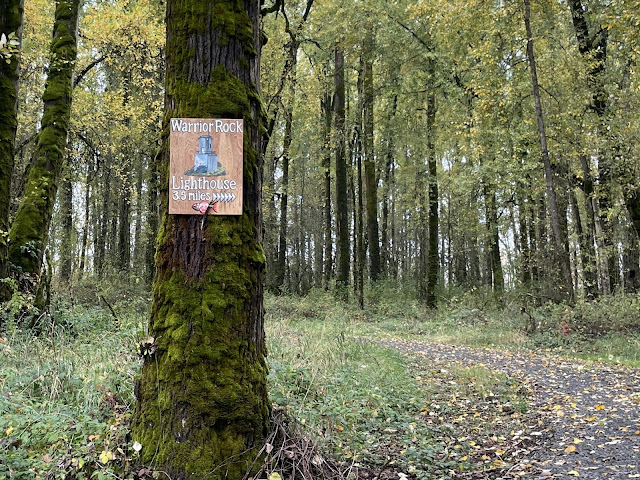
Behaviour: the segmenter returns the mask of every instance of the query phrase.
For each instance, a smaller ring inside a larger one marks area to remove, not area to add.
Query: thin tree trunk
[[[378,208],[377,189],[377,178],[374,157],[374,95],[373,70],[374,40],[373,33],[371,29],[365,36],[363,43],[363,97],[362,101],[363,111],[363,138],[364,172],[366,200],[367,235],[369,255],[369,275],[372,282],[376,282],[379,278],[381,273],[378,220],[377,213]]]
[[[349,282],[350,247],[348,213],[347,170],[345,150],[345,87],[344,56],[341,46],[337,45],[335,49],[335,56],[334,61],[335,69],[334,80],[335,90],[333,103],[335,116],[334,124],[335,150],[336,194],[337,240],[338,253],[337,288],[339,296],[345,296],[348,292],[346,288]]]
[[[130,200],[131,196],[130,173],[131,167],[127,159],[121,178],[121,187],[119,197],[119,206],[117,240],[117,262],[118,268],[123,280],[128,281],[128,274],[130,269],[131,253],[130,215],[131,205]]]
[[[103,185],[103,195],[102,204],[100,209],[99,226],[99,234],[94,239],[95,249],[95,272],[99,277],[104,273],[105,261],[105,257],[107,249],[107,238],[108,228],[112,214],[110,207],[111,201],[111,170],[108,165],[103,165],[103,171],[102,175]]]
[[[324,130],[324,140],[322,164],[322,169],[324,177],[323,187],[324,208],[323,206],[324,224],[324,258],[323,289],[328,290],[333,271],[332,246],[333,246],[332,233],[331,196],[331,159],[330,155],[331,133],[333,106],[333,101],[330,93],[326,91],[321,102],[321,108],[324,118],[323,126]]]
[[[62,182],[60,200],[61,235],[59,256],[60,254],[60,262],[59,279],[61,284],[68,285],[72,276],[73,242],[73,237],[72,232],[74,228],[73,219],[73,188],[70,169],[71,169],[70,159],[67,159],[67,171]]]
[[[142,263],[143,255],[142,224],[143,212],[142,191],[144,172],[144,163],[142,160],[136,163],[136,179],[135,190],[136,194],[135,213],[135,224],[133,248],[133,266],[136,277],[141,277],[144,264]]]
[[[428,256],[427,287],[425,301],[426,305],[430,308],[436,308],[437,304],[436,291],[439,269],[438,258],[439,198],[437,172],[437,162],[435,152],[435,136],[436,102],[435,92],[433,82],[435,82],[435,60],[431,57],[428,61],[428,71],[430,84],[427,96],[427,125],[426,125],[428,173],[428,202],[429,208],[428,233],[429,237],[428,246]]]
[[[158,188],[157,167],[160,157],[156,157],[148,164],[147,181],[148,190],[147,195],[147,220],[145,228],[145,242],[144,265],[145,265],[144,274],[145,285],[151,285],[155,274],[155,262],[156,242],[158,231],[159,218],[158,209]]]
[[[83,233],[81,242],[80,257],[78,272],[78,277],[81,279],[85,273],[85,268],[87,256],[88,236],[89,229],[91,224],[90,219],[91,194],[94,171],[93,160],[89,164],[85,183],[84,210],[84,222]]]
[[[288,223],[287,214],[288,200],[289,178],[290,150],[292,139],[293,109],[295,98],[295,77],[298,49],[297,44],[292,39],[292,44],[290,48],[290,56],[288,61],[291,62],[291,72],[292,78],[289,83],[290,87],[290,104],[285,113],[285,129],[283,141],[282,162],[282,177],[280,201],[280,217],[278,239],[279,237],[277,259],[275,267],[274,286],[275,291],[281,293],[284,285],[286,255],[287,249],[287,229]]]
[[[485,185],[484,194],[485,200],[486,218],[489,242],[489,265],[491,272],[492,283],[491,284],[493,292],[496,298],[501,302],[504,292],[504,276],[501,259],[501,255],[496,202],[496,197],[495,190]]]
[[[551,220],[551,224],[555,242],[555,248],[560,262],[564,283],[564,295],[572,304],[574,296],[569,257],[565,249],[566,240],[562,234],[551,165],[548,150],[540,94],[540,88],[538,82],[534,50],[533,37],[530,22],[530,0],[524,0],[525,9],[525,13],[524,17],[527,36],[527,54],[529,62],[538,128],[540,144],[544,169],[546,184],[546,189]]]

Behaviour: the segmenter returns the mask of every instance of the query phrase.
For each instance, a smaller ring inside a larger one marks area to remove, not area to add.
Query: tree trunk
[[[72,99],[72,79],[77,50],[76,41],[79,0],[57,0],[56,5],[53,35],[50,51],[50,61],[45,89],[43,94],[44,110],[36,145],[26,183],[25,192],[10,231],[9,259],[25,272],[39,276],[42,265],[44,252],[48,242],[49,232],[58,185],[64,162]]]
[[[70,158],[67,161],[67,171],[64,177],[61,189],[60,207],[61,229],[60,238],[60,261],[59,280],[62,285],[68,285],[70,281],[72,273],[73,245],[73,237],[72,233],[74,228],[73,219],[73,186],[71,176],[71,167]]]
[[[530,257],[529,231],[527,224],[527,212],[529,209],[525,202],[526,195],[519,195],[518,208],[518,227],[521,250],[520,273],[520,282],[525,289],[529,289],[531,282]]]
[[[130,182],[131,167],[130,162],[127,158],[121,177],[121,185],[118,202],[119,204],[117,241],[117,261],[118,269],[122,279],[128,283],[131,257],[131,236],[130,232],[131,222],[130,218],[131,202],[131,187]]]
[[[530,0],[524,0],[525,10],[524,18],[527,37],[527,55],[529,62],[538,128],[541,151],[543,161],[549,210],[551,217],[551,224],[555,242],[555,247],[560,263],[564,284],[564,290],[563,294],[571,304],[574,297],[573,284],[570,267],[570,260],[568,254],[565,250],[566,239],[562,234],[551,165],[547,146],[547,142],[542,109],[534,52],[533,37],[530,22]]]
[[[321,102],[321,108],[323,115],[324,140],[322,164],[322,169],[324,177],[323,187],[324,209],[323,207],[324,233],[324,244],[323,287],[326,291],[329,286],[329,282],[332,276],[333,269],[332,248],[333,244],[332,235],[331,194],[331,160],[330,153],[332,117],[333,109],[333,103],[331,95],[327,89]]]
[[[281,293],[285,282],[285,267],[287,248],[287,218],[289,179],[290,151],[292,140],[293,108],[295,97],[295,77],[298,48],[296,41],[292,40],[290,50],[290,56],[288,61],[291,63],[291,72],[292,78],[289,83],[290,97],[290,103],[289,107],[285,112],[285,129],[283,141],[282,162],[282,180],[280,200],[280,213],[278,250],[275,268],[274,283],[273,287],[275,291]]]
[[[623,228],[624,229],[625,247],[623,258],[624,288],[624,292],[635,294],[638,290],[638,271],[640,263],[640,249],[638,243],[638,238],[636,231],[633,227],[630,214],[627,214],[627,221]]]
[[[151,285],[155,274],[155,265],[156,239],[158,231],[159,216],[158,213],[158,189],[157,164],[159,157],[155,157],[149,162],[148,169],[147,183],[148,187],[147,198],[147,220],[145,229],[144,280],[146,285]]]
[[[377,178],[374,157],[374,95],[373,68],[374,43],[373,30],[369,30],[363,42],[363,96],[362,100],[363,112],[363,143],[364,165],[364,177],[366,200],[367,235],[369,255],[369,275],[372,282],[376,282],[381,274],[378,219]]]
[[[136,391],[137,401],[132,420],[132,438],[142,444],[141,460],[174,479],[241,479],[250,470],[267,434],[269,410],[266,385],[265,345],[263,323],[263,284],[265,256],[262,246],[262,160],[260,140],[263,120],[258,88],[260,53],[259,2],[220,0],[213,3],[207,0],[168,0],[167,5],[166,86],[163,147],[160,159],[161,217],[149,331],[151,338]],[[179,115],[204,118],[244,118],[244,137],[243,214],[239,216],[206,216],[204,224],[202,215],[168,215],[169,118]]]
[[[488,254],[489,252],[489,265],[491,272],[492,283],[491,284],[493,292],[496,298],[501,302],[504,292],[504,276],[501,259],[501,254],[499,240],[499,232],[495,190],[485,185],[484,193],[485,199],[486,220],[489,242]]]
[[[426,125],[428,173],[428,202],[429,206],[428,227],[428,256],[427,285],[425,301],[426,305],[430,308],[436,308],[437,304],[436,291],[439,270],[438,241],[439,214],[438,210],[439,204],[439,198],[437,172],[437,164],[435,148],[435,135],[436,105],[435,88],[433,84],[435,81],[435,59],[429,58],[427,67],[430,85],[427,95],[427,125]]]
[[[95,272],[99,277],[104,273],[106,249],[107,245],[107,235],[109,223],[112,213],[110,210],[111,202],[111,170],[108,165],[103,165],[103,171],[102,175],[103,185],[103,193],[102,204],[100,210],[100,217],[95,220],[99,225],[99,234],[94,237],[95,262]]]
[[[142,276],[143,264],[142,260],[143,256],[142,223],[143,212],[142,191],[144,171],[144,163],[142,160],[137,162],[136,167],[136,175],[135,196],[136,200],[135,205],[135,224],[133,250],[133,260],[134,274],[138,277]]]
[[[85,272],[86,260],[87,256],[88,236],[90,225],[91,192],[94,173],[93,158],[88,167],[85,185],[84,208],[84,224],[81,244],[78,275],[81,279]]]
[[[6,278],[9,274],[9,262],[7,238],[6,234],[9,230],[9,222],[11,198],[11,182],[14,165],[14,145],[17,127],[17,105],[20,55],[15,53],[10,56],[8,63],[5,58],[0,58],[0,279]],[[15,33],[18,41],[17,49],[20,49],[22,33],[23,0],[0,0],[0,35],[4,34],[8,38],[11,33]],[[0,283],[0,302],[8,299],[11,293],[6,283]]]
[[[347,286],[349,281],[350,261],[350,240],[349,235],[348,212],[347,171],[345,148],[346,137],[345,126],[345,97],[344,56],[341,48],[338,44],[335,48],[334,100],[335,126],[334,132],[335,142],[336,201],[338,262],[337,279],[337,288],[339,297],[347,295]]]
[[[581,248],[584,248],[584,254],[580,256],[582,258],[585,289],[586,298],[593,299],[598,296],[598,258],[595,249],[595,214],[593,206],[594,198],[594,186],[586,155],[581,155],[580,158],[583,179],[579,186],[581,187],[584,197],[584,204],[585,217],[582,223],[582,231]]]

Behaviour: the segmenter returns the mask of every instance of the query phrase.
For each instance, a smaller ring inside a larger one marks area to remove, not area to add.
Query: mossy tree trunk
[[[145,356],[132,423],[132,438],[142,444],[142,461],[164,472],[173,479],[242,479],[267,435],[269,409],[266,386],[265,345],[263,323],[263,284],[265,257],[261,244],[262,237],[261,187],[262,179],[261,136],[263,111],[259,96],[260,35],[258,22],[259,1],[169,0],[167,4],[166,87],[163,148],[159,156],[161,221],[157,242],[156,266],[150,322],[150,334],[154,340],[153,353]],[[202,227],[202,215],[168,215],[169,121],[171,117],[244,118],[244,145],[243,216],[209,216]]]
[[[37,142],[27,177],[24,196],[20,204],[10,231],[9,257],[11,262],[27,273],[38,275],[40,273],[56,196],[65,158],[65,150],[69,125],[72,96],[72,79],[77,50],[76,41],[79,0],[57,0],[56,5],[53,35],[50,51],[50,61],[45,89],[43,94],[44,110]]]
[[[9,270],[7,235],[9,228],[9,219],[11,196],[11,179],[14,163],[14,144],[17,126],[17,102],[19,59],[19,55],[12,55],[8,62],[0,57],[0,279],[8,276]],[[21,38],[23,10],[23,0],[0,0],[0,35],[4,34],[7,38],[14,31],[19,39]],[[0,301],[8,299],[9,291],[4,284],[0,284]]]

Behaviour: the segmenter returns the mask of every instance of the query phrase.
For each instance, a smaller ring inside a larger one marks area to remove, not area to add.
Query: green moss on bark
[[[8,249],[9,211],[11,196],[10,190],[12,173],[14,164],[14,144],[17,126],[17,99],[20,55],[13,55],[8,63],[4,59],[0,59],[0,278],[6,278],[9,272]],[[7,35],[13,32],[17,32],[18,41],[21,40],[23,9],[22,0],[4,0],[0,9],[0,33]],[[0,284],[0,301],[8,299],[10,293],[4,284]]]
[[[142,444],[142,461],[166,472],[174,479],[239,479],[244,476],[267,434],[269,403],[267,397],[262,295],[265,256],[262,248],[260,127],[263,109],[256,89],[259,58],[257,1],[250,12],[238,0],[217,2],[170,0],[167,6],[167,48],[166,102],[160,170],[161,224],[159,229],[150,331],[156,343],[156,353],[145,358],[137,391],[137,402],[132,422],[133,438]],[[215,118],[244,118],[244,138],[243,216],[208,216],[202,229],[202,216],[168,215],[169,121],[170,117]],[[198,52],[206,51],[214,55],[203,56]]]
[[[9,234],[9,257],[12,263],[22,268],[25,272],[39,274],[42,263],[43,255],[48,239],[48,231],[52,216],[59,179],[61,175],[70,117],[72,94],[72,78],[76,55],[76,36],[79,0],[60,1],[56,3],[54,30],[50,53],[50,63],[45,90],[43,94],[44,112],[34,154],[26,183],[25,192]]]

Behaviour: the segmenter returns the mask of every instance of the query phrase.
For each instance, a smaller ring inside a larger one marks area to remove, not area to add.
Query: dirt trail
[[[600,364],[593,364],[550,356],[413,341],[388,339],[379,342],[384,345],[396,348],[406,353],[419,355],[438,363],[480,364],[486,367],[521,379],[532,391],[532,407],[540,413],[542,420],[540,446],[531,458],[521,460],[522,466],[527,463],[532,466],[525,468],[515,468],[506,476],[485,478],[544,478],[619,479],[640,478],[640,369],[629,368]]]

